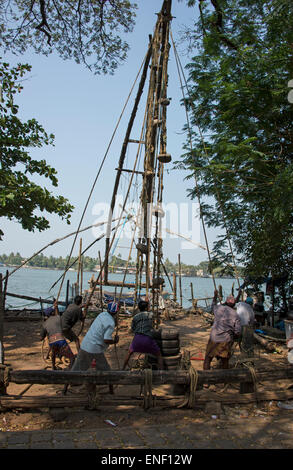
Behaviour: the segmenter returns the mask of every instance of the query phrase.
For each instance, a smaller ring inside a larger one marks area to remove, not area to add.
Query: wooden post
[[[102,273],[100,272],[100,305],[103,310],[103,297],[102,280]],[[102,268],[102,264],[100,250],[98,253],[99,257],[100,270],[101,272]]]
[[[176,274],[177,273],[173,272],[173,299],[175,303],[177,300],[177,283]]]
[[[194,299],[193,284],[191,281],[190,285],[191,289],[191,295],[192,305],[193,307]]]
[[[76,291],[75,293],[76,295],[81,294],[79,286],[80,278],[81,262],[82,244],[82,238],[80,238],[80,245],[79,252],[78,263],[77,276],[76,287]]]
[[[240,348],[242,353],[244,353],[247,358],[253,358],[254,354],[254,332],[253,328],[245,324],[242,328],[242,336]],[[240,383],[240,393],[252,393],[255,389],[253,380],[248,382],[244,382]],[[254,366],[254,362],[252,361],[248,363],[252,366]]]
[[[4,364],[4,297],[3,288],[2,283],[3,285],[2,278],[2,273],[0,273],[0,364]],[[1,389],[0,388],[0,393],[2,393]]]
[[[220,284],[218,289],[219,297],[220,302],[222,302],[223,298],[222,284],[221,286]]]
[[[271,326],[274,327],[274,318],[275,302],[275,290],[274,277],[272,274],[272,313],[271,322]]]
[[[83,258],[81,258],[81,262],[80,275],[80,295],[82,295],[83,287]]]
[[[71,281],[67,280],[66,295],[66,307],[68,306],[69,302],[69,294],[70,282]]]
[[[181,265],[180,254],[178,254],[178,259],[179,275],[179,282],[180,298],[180,307],[182,307],[182,291],[181,274]]]
[[[40,303],[42,315],[44,314],[44,312],[42,299],[40,296],[39,300],[40,298]]]
[[[9,272],[10,271],[6,270],[6,274],[4,282],[3,300],[3,309],[5,313],[6,298],[8,283]]]

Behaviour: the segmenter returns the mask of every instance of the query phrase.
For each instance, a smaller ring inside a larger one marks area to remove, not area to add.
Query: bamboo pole
[[[79,252],[78,261],[77,278],[76,284],[77,288],[77,294],[80,294],[80,288],[79,284],[80,278],[81,262],[82,244],[82,238],[80,238],[80,243]]]
[[[8,283],[9,272],[7,269],[6,271],[6,275],[4,279],[4,284],[3,301],[3,309],[5,313],[6,298],[8,285]]]
[[[80,276],[80,295],[82,295],[83,289],[83,257],[81,257],[81,261]]]
[[[2,273],[0,273],[0,364],[4,364],[4,299],[3,284]],[[1,391],[1,383],[0,385],[0,393]]]
[[[43,304],[42,298],[40,297],[39,297],[41,310],[43,316],[44,313]]]
[[[42,303],[50,304],[54,304],[54,300],[46,299],[36,298],[34,297],[17,294],[15,294],[7,292],[7,294],[6,295],[11,297],[18,298],[26,300],[34,301],[38,302],[42,301]],[[60,301],[58,301],[58,305],[66,305],[66,302]]]
[[[101,281],[100,283],[100,305],[102,309],[103,307],[103,290],[102,285],[103,285]],[[102,263],[100,251],[98,253],[99,259],[100,271],[101,273],[102,267]],[[101,275],[102,277],[102,274]]]
[[[9,273],[7,272],[6,277],[9,277],[15,272],[26,264],[31,260],[50,246],[52,246],[57,243],[66,239],[76,234],[76,233],[80,233],[89,230],[90,228],[97,227],[107,224],[106,220],[105,222],[100,222],[96,224],[91,225],[82,229],[77,232],[77,231],[71,233],[61,238],[59,238],[49,243],[42,248],[37,252],[35,253],[30,257],[26,259],[18,266]],[[113,222],[114,220],[116,221],[118,219],[114,219]]]
[[[71,281],[67,280],[66,291],[66,307],[68,306],[69,302],[69,294],[70,282]],[[58,303],[59,305],[59,302]]]
[[[177,300],[177,283],[176,274],[177,273],[173,272],[173,299],[175,303]]]
[[[191,294],[192,306],[194,305],[194,295],[193,288],[193,284],[191,281],[190,286],[191,290]]]
[[[178,254],[178,260],[179,276],[179,283],[180,299],[180,307],[182,307],[182,290],[181,273],[181,263],[180,254]]]

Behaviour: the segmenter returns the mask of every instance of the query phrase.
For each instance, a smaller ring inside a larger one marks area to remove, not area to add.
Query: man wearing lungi
[[[139,312],[133,318],[132,322],[131,329],[135,336],[133,340],[130,345],[128,353],[124,363],[123,370],[125,369],[131,356],[134,352],[141,353],[150,354],[158,357],[158,365],[160,369],[163,369],[163,360],[159,346],[153,338],[152,316],[153,314],[149,310],[149,302],[146,300],[140,300],[138,304]]]
[[[211,331],[209,340],[207,345],[203,369],[208,370],[214,357],[221,360],[222,368],[227,370],[229,367],[229,360],[231,356],[232,345],[235,339],[241,335],[241,324],[240,319],[236,312],[233,308],[235,304],[235,300],[233,296],[228,296],[224,305],[217,305],[216,302],[218,294],[217,290],[215,290],[213,302],[214,322]]]
[[[40,335],[42,341],[47,335],[51,354],[52,364],[53,371],[56,369],[56,356],[60,358],[65,356],[70,362],[69,369],[72,365],[75,357],[62,332],[61,318],[58,312],[58,307],[55,301],[54,306],[55,310],[45,321],[42,326]]]

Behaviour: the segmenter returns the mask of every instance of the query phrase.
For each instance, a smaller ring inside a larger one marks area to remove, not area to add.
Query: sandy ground
[[[184,409],[155,407],[146,411],[138,406],[124,406],[115,407],[105,407],[101,410],[71,409],[68,415],[63,421],[55,422],[52,418],[48,409],[25,411],[14,410],[0,413],[0,430],[5,431],[33,430],[42,429],[89,429],[103,427],[106,419],[123,426],[139,426],[161,424],[205,422],[211,421],[211,413],[203,409]],[[46,367],[41,354],[41,343],[39,335],[41,325],[40,321],[24,321],[20,322],[5,322],[4,329],[5,363],[15,370],[42,369]],[[185,315],[179,314],[174,321],[162,321],[162,326],[170,326],[178,328],[180,332],[180,342],[181,352],[188,351],[200,360],[191,360],[194,369],[202,369],[203,362],[200,358],[204,356],[205,348],[209,335],[210,327],[201,316],[191,314]],[[246,420],[249,426],[249,418],[265,417],[275,419],[280,413],[292,416],[293,411],[280,410],[275,401],[258,404],[236,405],[222,406],[221,419],[228,420],[233,419]],[[110,346],[106,354],[107,358],[113,369],[120,370],[132,337],[129,331],[131,319],[123,317],[120,322],[119,332],[120,340],[116,348]],[[256,345],[255,349],[255,367],[278,367],[288,365],[285,346],[278,344],[279,353],[269,353]],[[55,396],[60,394],[63,386],[33,385],[25,394],[26,396],[39,395],[46,395]],[[287,380],[272,383],[258,384],[258,390],[261,395],[261,390],[286,390],[290,385]],[[126,387],[120,386],[115,390],[115,394],[124,394],[139,395],[139,386]],[[27,386],[10,383],[7,390],[8,394],[20,394]],[[224,391],[223,386],[217,385],[210,388],[220,393],[236,393],[236,386],[228,385]],[[171,394],[171,386],[167,385],[154,389],[154,394]],[[237,346],[230,362],[230,368],[236,365],[240,352]],[[93,320],[87,319],[81,338],[82,339]],[[73,387],[67,393],[81,393],[81,387]],[[101,387],[101,392],[107,393],[107,387]],[[74,353],[76,353],[75,346],[71,344]]]

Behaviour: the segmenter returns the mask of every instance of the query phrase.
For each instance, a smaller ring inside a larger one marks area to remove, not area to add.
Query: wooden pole
[[[241,352],[243,352],[247,358],[253,358],[254,356],[254,332],[253,328],[245,324],[242,328],[242,337],[240,346]],[[240,383],[240,393],[249,393],[253,392],[255,387],[253,382],[254,381],[250,380],[247,382]],[[249,363],[250,366],[254,366],[254,363],[252,359]],[[246,360],[246,365],[248,365],[247,361]]]
[[[9,382],[20,384],[81,384],[90,383],[98,385],[118,384],[123,385],[140,385],[145,383],[145,372],[140,370],[124,371],[117,370],[86,372],[68,370],[64,371],[60,370],[56,371],[52,370],[15,370],[11,369],[8,374]],[[249,368],[241,368],[201,370],[197,370],[198,380],[198,384],[238,383],[251,381],[251,373]],[[161,370],[159,371],[152,371],[152,381],[153,385],[175,384],[190,384],[190,372],[186,370],[165,371]],[[259,382],[267,381],[271,382],[283,379],[293,380],[293,369],[290,365],[284,367],[267,369],[255,369],[256,377]]]
[[[83,256],[81,259],[80,279],[80,295],[82,295],[83,289]]]
[[[173,299],[175,303],[177,300],[177,281],[176,274],[177,273],[173,272]]]
[[[79,282],[80,278],[81,262],[82,244],[82,238],[80,238],[80,243],[79,252],[78,263],[77,276],[76,287],[77,285],[77,290],[76,294],[80,294]]]
[[[25,300],[29,300],[33,301],[40,302],[40,298],[37,298],[29,296],[22,295],[16,294],[11,293],[7,292],[6,295],[9,296],[16,298],[24,299]],[[54,302],[53,300],[47,299],[41,299],[43,304],[44,303],[49,304],[53,304]],[[58,305],[66,305],[66,302],[60,301],[58,301]]]
[[[223,294],[222,285],[219,285],[218,289],[219,297],[220,302],[222,302],[223,298]]]
[[[40,300],[40,304],[42,315],[44,314],[43,303],[41,296],[39,299]]]
[[[271,326],[274,327],[274,319],[275,303],[275,288],[274,277],[272,274],[272,313],[271,322]]]
[[[71,281],[67,280],[66,295],[66,307],[68,306],[69,302],[69,296],[70,282]]]
[[[103,291],[102,284],[103,286],[102,281],[102,273],[99,275],[101,276],[100,279],[101,283],[100,281],[100,305],[103,310]],[[102,264],[100,250],[98,253],[99,258],[100,272],[102,269]]]
[[[23,409],[62,408],[88,408],[91,404],[90,397],[85,394],[84,395],[68,396],[23,396],[13,395],[1,396],[0,400],[1,406],[4,410],[19,408]],[[241,404],[255,403],[255,394],[249,394],[242,395],[233,393],[225,396],[205,391],[197,390],[194,408],[200,408],[204,406],[209,402],[219,402],[225,405],[234,404]],[[107,394],[99,394],[98,399],[98,408],[106,406],[117,407],[122,406],[125,410],[125,407],[135,407],[142,406],[143,402],[143,396],[132,396],[118,395],[110,396]],[[155,406],[170,407],[176,407],[184,413],[185,408],[180,406],[186,397],[182,395],[171,396],[173,395],[156,396],[155,394]],[[293,396],[293,392],[289,390],[281,391],[263,391],[259,401],[281,401],[292,400]]]
[[[3,301],[3,307],[5,313],[6,306],[5,308],[6,303],[6,299],[8,283],[9,272],[10,271],[6,270],[6,275],[4,280],[4,284]]]
[[[179,281],[180,297],[180,307],[182,307],[182,290],[181,273],[181,265],[180,254],[178,254],[178,259],[179,275]]]
[[[2,273],[0,273],[0,364],[4,364],[4,295],[3,288]],[[0,394],[1,392],[1,383],[0,385]]]
[[[115,206],[117,193],[120,181],[122,171],[130,137],[133,126],[134,121],[137,113],[138,107],[143,91],[147,76],[148,69],[152,54],[152,42],[150,42],[147,53],[143,69],[142,74],[134,104],[131,115],[126,132],[120,155],[116,177],[112,196],[109,215],[108,220],[106,242],[105,250],[104,273],[105,281],[109,280],[108,279],[108,257],[110,250],[110,229],[112,221],[113,214]]]
[[[194,303],[194,295],[193,288],[193,284],[191,281],[190,285],[191,289],[191,293],[192,307]]]

